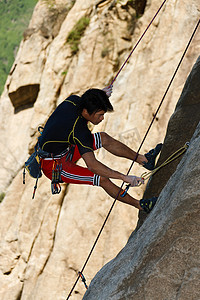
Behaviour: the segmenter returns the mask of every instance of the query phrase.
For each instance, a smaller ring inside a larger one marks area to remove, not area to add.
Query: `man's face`
[[[87,120],[91,122],[92,124],[97,125],[104,119],[105,111],[103,110],[98,111],[93,113],[90,115],[85,108],[84,110],[83,108],[82,116]]]

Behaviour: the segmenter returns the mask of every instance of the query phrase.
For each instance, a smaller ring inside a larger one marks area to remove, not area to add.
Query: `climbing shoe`
[[[160,152],[162,147],[162,143],[158,144],[157,145],[154,149],[152,149],[147,153],[145,154],[145,158],[146,157],[148,161],[146,163],[145,161],[143,167],[149,170],[153,170],[155,166],[155,161],[157,156]]]
[[[152,210],[155,205],[158,198],[159,197],[155,197],[155,196],[149,199],[144,199],[140,200],[140,205],[145,212],[148,213]]]

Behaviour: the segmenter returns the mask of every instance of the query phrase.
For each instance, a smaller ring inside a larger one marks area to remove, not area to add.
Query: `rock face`
[[[173,153],[179,149],[187,142],[189,142],[200,120],[200,114],[199,116],[200,108],[200,57],[199,57],[187,79],[179,100],[176,106],[175,110],[170,119],[167,130],[163,145],[162,152],[158,161],[157,166],[161,164]],[[176,168],[182,157],[181,157],[171,163],[165,168],[163,168],[152,177],[145,192],[144,197],[151,197],[156,191],[158,195],[168,181],[168,180],[174,172]]]
[[[33,105],[37,98],[39,91],[39,84],[29,84],[31,85],[21,86],[15,91],[9,93],[9,97],[16,111],[20,108],[23,109]]]
[[[199,250],[200,245],[199,234],[200,225],[199,216],[199,209],[200,191],[198,181],[199,165],[195,162],[200,159],[199,153],[200,139],[200,124],[194,135],[189,149],[182,160],[177,169],[161,193],[157,205],[143,225],[137,232],[131,236],[125,248],[119,253],[117,257],[103,268],[96,276],[93,280],[89,289],[84,298],[85,299],[174,299],[199,299],[200,293],[198,287],[198,283],[200,279],[199,268],[200,255]]]
[[[198,180],[200,155],[199,151],[200,143],[200,108],[199,104],[200,88],[199,84],[200,64],[200,56],[187,80],[175,111],[170,120],[163,148],[163,152],[169,144],[177,148],[176,141],[179,145],[189,139],[192,134],[193,126],[198,123],[197,128],[190,142],[189,148],[182,158],[180,163],[172,176],[169,171],[170,180],[166,177],[166,185],[161,192],[156,206],[140,228],[131,235],[127,244],[118,256],[101,269],[92,281],[90,286],[83,299],[113,299],[117,300],[122,299],[132,299],[136,300],[143,299],[178,299],[183,300],[196,299],[200,299],[200,291],[198,288],[198,283],[200,279],[200,274],[199,270],[200,264],[200,241],[199,236],[200,222],[199,218],[200,204],[200,190]],[[181,126],[181,121],[184,120],[184,124],[190,124],[191,117],[193,121],[187,133],[183,130],[177,131]],[[160,193],[160,185],[152,179],[146,192],[147,195],[154,181],[154,193],[157,188]],[[161,169],[160,181],[161,187],[164,184],[163,169]],[[188,116],[192,110],[194,114]]]
[[[5,197],[0,206],[0,299],[65,299],[73,284],[90,250],[111,205],[112,201],[100,188],[82,186],[62,186],[62,193],[52,197],[50,190],[50,183],[44,176],[40,179],[35,199],[31,200],[35,180],[27,176],[26,185],[22,185],[22,175],[24,162],[33,149],[38,136],[37,127],[44,124],[51,113],[58,104],[72,93],[80,94],[90,87],[102,88],[109,84],[121,64],[122,64],[160,6],[160,1],[135,1],[127,1],[64,0],[46,1],[41,0],[37,3],[33,15],[6,83],[4,91],[0,99],[0,142],[2,151],[0,153],[0,193],[5,192]],[[167,2],[114,84],[114,90],[111,101],[115,109],[95,131],[105,131],[137,150],[139,145],[199,18],[199,0],[193,0],[189,2],[185,0],[180,3],[176,1]],[[192,223],[195,219],[186,206],[186,197],[194,210],[197,209],[187,187],[186,169],[181,161],[182,176],[183,180],[174,192],[166,187],[161,194],[159,202],[155,210],[148,218],[148,226],[134,234],[127,244],[132,246],[132,241],[139,238],[140,244],[136,243],[144,255],[145,274],[154,274],[160,281],[164,276],[167,290],[173,283],[181,293],[186,295],[197,276],[197,266],[192,266],[197,255],[183,262],[175,275],[169,276],[169,268],[162,277],[157,276],[158,272],[171,256],[171,261],[180,259],[177,249],[180,249],[181,257],[191,251],[189,246],[182,248],[182,241],[190,241],[189,245],[194,245],[196,228]],[[125,245],[129,236],[136,226],[138,213],[136,209],[117,203],[93,254],[85,272],[88,284],[100,268],[113,258]],[[199,54],[200,46],[200,35],[196,34],[160,113],[142,150],[146,152],[163,139],[169,118],[173,112],[187,77]],[[89,24],[82,35],[78,45],[79,51],[73,56],[67,37],[78,21],[86,17],[90,19]],[[124,287],[128,289],[132,279],[129,270],[134,268],[135,261],[131,262],[131,256],[139,257],[140,250],[129,249],[129,257],[124,258],[124,267],[117,263],[112,272],[117,273],[117,267],[124,275]],[[97,154],[97,158],[109,166],[124,173],[128,170],[130,163],[126,160],[112,157],[102,149]],[[84,285],[78,283],[71,299],[81,299],[85,292]],[[186,155],[196,171],[198,166],[192,159],[194,146],[198,139],[198,133]],[[144,188],[130,190],[132,196],[141,199]],[[155,289],[152,275],[148,287],[150,297]],[[183,207],[177,199],[182,187],[184,190]],[[132,173],[139,175],[144,171],[140,166],[134,166]],[[150,221],[160,223],[163,231],[157,231]],[[184,236],[181,231],[178,220],[186,222]],[[187,131],[194,131],[194,124],[188,123]],[[173,194],[171,205],[163,200]],[[168,218],[173,219],[173,215],[178,217],[169,227]],[[150,251],[153,242],[156,248],[155,255]],[[166,255],[164,245],[168,245],[170,257]],[[190,238],[188,229],[194,230],[194,235]],[[86,298],[93,293],[93,283]],[[98,286],[98,294],[106,295]],[[184,263],[188,263],[188,267],[184,274]],[[112,293],[115,298],[118,292],[116,288]],[[166,204],[166,215],[163,209]],[[183,210],[186,218],[182,217]],[[167,243],[174,240],[174,244]],[[180,289],[181,278],[183,284]]]
[[[162,150],[161,154],[157,163],[157,166],[161,165],[169,156],[185,145],[185,143],[189,142],[200,120],[200,57],[199,57],[187,79],[179,100],[176,106],[175,111],[171,117],[168,126],[167,131]],[[168,165],[157,172],[149,181],[143,197],[146,198],[152,197],[154,195],[158,196],[171,176],[175,172],[176,168],[182,158],[181,156],[173,161]],[[138,228],[146,217],[144,213],[140,212],[140,219],[138,223]]]

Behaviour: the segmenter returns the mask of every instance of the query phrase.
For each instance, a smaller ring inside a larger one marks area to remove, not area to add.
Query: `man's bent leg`
[[[63,159],[62,164],[62,166],[61,177],[63,181],[63,182],[77,184],[82,184],[99,186],[100,178],[100,176],[95,174],[86,168],[77,165],[73,162],[65,162]]]
[[[111,197],[115,199],[117,196],[119,192],[120,188],[117,186],[107,178],[103,177],[100,177],[100,185]],[[123,197],[122,197],[119,195],[117,199],[118,200],[121,202],[128,204],[137,208],[140,210],[142,210],[141,206],[140,205],[139,200],[137,200],[129,195],[130,194],[127,194]]]
[[[100,132],[101,136],[102,144],[103,148],[104,148],[115,156],[124,157],[131,160],[135,160],[136,154],[136,152],[121,142],[113,138],[106,133],[104,132]],[[137,162],[142,165],[143,165],[144,162],[147,162],[147,158],[143,155],[139,154],[136,161]]]

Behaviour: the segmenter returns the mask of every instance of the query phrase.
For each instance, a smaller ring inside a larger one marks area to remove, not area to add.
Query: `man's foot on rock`
[[[148,161],[143,163],[144,168],[148,169],[149,170],[153,170],[155,166],[155,161],[157,156],[160,152],[162,148],[162,143],[158,144],[157,145],[154,149],[152,149],[147,153],[144,155],[147,159]]]
[[[145,212],[148,213],[152,210],[155,205],[158,198],[159,197],[155,197],[155,196],[149,199],[144,199],[140,200],[140,205]]]

